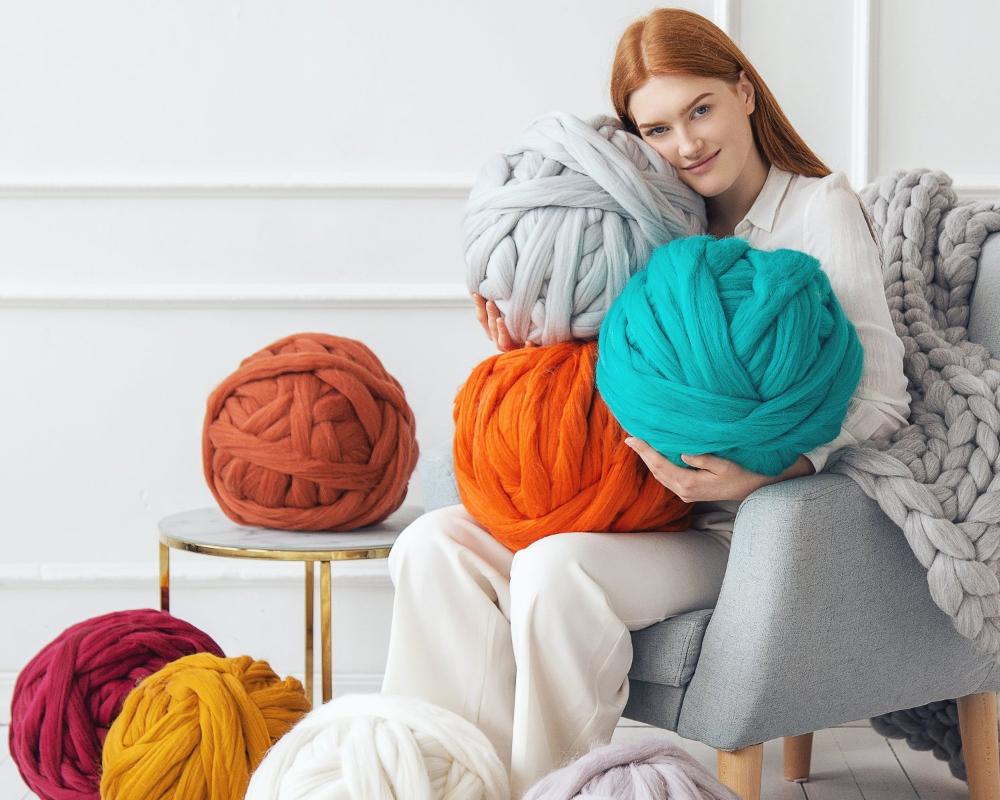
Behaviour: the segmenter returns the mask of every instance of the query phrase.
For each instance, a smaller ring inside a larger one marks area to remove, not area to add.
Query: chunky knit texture
[[[457,395],[454,406],[455,433],[453,453],[458,490],[464,506],[496,538],[511,550],[519,550],[541,537],[560,532],[624,532],[649,530],[678,531],[688,528],[691,507],[655,480],[638,455],[624,444],[625,435],[593,387],[597,342],[584,343],[570,342],[534,348],[521,348],[491,357],[478,364]]]
[[[491,743],[477,727],[455,713],[415,697],[375,694],[349,694],[334,699],[311,712],[271,749],[251,779],[245,800],[259,800],[340,798],[350,800],[510,800],[509,778]]]
[[[936,604],[951,617],[957,630],[985,652],[1000,658],[1000,359],[968,338],[969,304],[984,239],[1000,228],[1000,204],[980,202],[958,204],[950,176],[940,171],[919,169],[897,172],[868,184],[859,195],[880,229],[885,292],[896,331],[905,345],[904,368],[912,401],[909,423],[890,437],[836,450],[828,460],[827,470],[851,477],[901,529],[919,562],[926,568],[930,593]],[[938,702],[873,718],[872,725],[883,735],[906,739],[911,746],[947,758],[952,774],[965,780],[965,768],[958,745],[960,738],[954,701],[945,709]]]
[[[101,752],[108,730],[120,710],[126,697],[138,682],[177,658],[203,651],[221,656],[222,651],[212,638],[189,623],[157,610],[137,609],[110,613],[86,620],[69,627],[45,647],[20,671],[13,692],[9,738],[10,752],[27,786],[43,800],[98,800]]]
[[[270,746],[282,736],[311,708],[300,683],[294,678],[280,679],[265,661],[256,661],[248,656],[221,658],[206,653],[180,658],[142,681],[127,697],[121,712],[109,731],[103,751],[101,800],[243,800],[250,776]]]
[[[634,275],[609,311],[600,332],[596,387],[624,429],[643,440],[679,467],[687,467],[679,455],[710,453],[737,462],[751,471],[774,476],[790,466],[800,455],[837,437],[862,371],[863,350],[853,325],[847,318],[817,258],[793,249],[757,250],[737,236],[720,239],[705,235],[678,239],[656,249],[645,269]]]
[[[468,289],[496,301],[515,340],[543,344],[594,338],[608,306],[621,291],[630,275],[643,266],[653,248],[674,238],[704,232],[706,226],[704,200],[678,178],[674,168],[640,137],[625,131],[617,118],[599,115],[585,121],[562,111],[539,116],[504,151],[485,162],[474,184],[465,210],[463,235]]]
[[[597,747],[564,767],[545,776],[525,794],[524,800],[739,800],[738,795],[723,784],[679,745],[659,739],[651,739],[636,743],[615,743]]]
[[[361,341],[322,333],[299,333],[281,339],[250,356],[213,391],[207,402],[202,441],[204,475],[223,512],[237,523],[297,531],[349,531],[382,521],[402,504],[418,457],[414,416],[399,382],[387,372],[378,357]]]

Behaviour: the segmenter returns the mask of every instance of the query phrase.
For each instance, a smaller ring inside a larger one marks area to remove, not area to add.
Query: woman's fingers
[[[490,336],[490,331],[488,323],[486,305],[486,301],[482,296],[477,293],[472,294],[476,310],[477,319],[483,328],[486,334]]]
[[[514,343],[510,335],[503,318],[499,318],[496,323],[498,335],[497,342],[500,349],[504,351],[515,349],[519,346]]]
[[[646,442],[636,437],[626,437],[625,444],[635,451],[645,463],[648,469],[659,482],[676,493],[680,493],[682,487],[680,483],[687,479],[687,470],[677,467],[668,459],[663,456]]]
[[[497,322],[500,315],[499,309],[493,300],[489,300],[486,305],[490,337],[495,343],[499,344],[499,338]]]
[[[475,302],[477,318],[487,334],[497,345],[500,350],[504,352],[524,346],[529,347],[536,347],[536,343],[529,341],[523,344],[516,342],[511,335],[496,303],[491,300],[487,300],[477,293],[473,293],[472,297]]]

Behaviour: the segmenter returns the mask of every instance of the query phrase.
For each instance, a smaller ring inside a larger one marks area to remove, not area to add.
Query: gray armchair
[[[784,737],[785,775],[789,780],[808,780],[812,732],[846,722],[957,697],[971,800],[1000,799],[996,693],[1000,688],[1000,672],[993,657],[978,651],[953,628],[950,618],[931,601],[925,573],[898,528],[849,477],[822,473],[767,486],[753,493],[739,506],[727,571],[716,607],[675,616],[632,634],[634,653],[625,717],[667,729],[718,749],[718,777],[746,800],[759,800],[764,741]],[[1000,234],[993,234],[985,244],[972,304],[971,337],[1000,354]],[[420,466],[428,509],[459,502],[447,447],[426,453]]]

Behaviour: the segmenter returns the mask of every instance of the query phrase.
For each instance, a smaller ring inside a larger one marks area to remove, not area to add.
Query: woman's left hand
[[[634,437],[629,437],[624,440],[643,460],[656,480],[669,489],[681,500],[685,502],[720,500],[743,500],[755,490],[772,482],[769,476],[748,470],[737,463],[711,454],[693,455],[682,454],[681,459],[694,468],[686,469],[675,465],[644,441]]]

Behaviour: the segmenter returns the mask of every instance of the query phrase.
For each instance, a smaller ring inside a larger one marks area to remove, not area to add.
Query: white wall
[[[478,165],[537,115],[558,108],[583,116],[612,111],[607,91],[613,49],[624,26],[656,5],[628,0],[391,3],[102,0],[5,0],[0,5],[0,405],[6,427],[0,477],[4,532],[0,561],[0,721],[16,670],[66,625],[104,611],[155,604],[156,522],[168,513],[213,504],[199,467],[201,423],[206,395],[245,355],[290,332],[320,330],[363,339],[402,382],[416,414],[421,445],[448,440],[453,393],[474,364],[494,351],[476,323],[464,290],[459,216]],[[681,4],[719,21],[743,46],[804,138],[833,169],[846,171],[856,186],[900,166],[944,168],[967,198],[1000,196],[1000,153],[990,132],[1000,130],[992,51],[1000,25],[1000,7],[989,1],[840,0],[709,0]],[[175,557],[174,612],[211,631],[227,651],[266,658],[282,673],[301,673],[301,567],[180,555]],[[334,568],[334,689],[377,689],[387,644],[392,592],[382,561]]]

